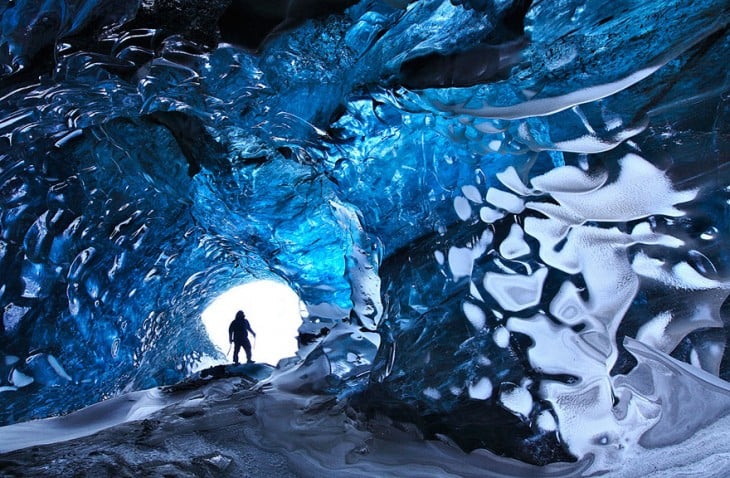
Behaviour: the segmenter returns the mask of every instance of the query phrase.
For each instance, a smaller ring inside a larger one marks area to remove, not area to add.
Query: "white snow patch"
[[[475,383],[469,385],[468,390],[469,396],[474,399],[481,400],[485,400],[491,397],[493,390],[493,386],[490,380],[485,377],[483,377]]]
[[[518,214],[524,210],[525,204],[523,200],[517,196],[511,193],[494,188],[489,188],[486,196],[486,200],[493,205],[499,208],[514,214]]]
[[[480,217],[481,221],[485,223],[490,224],[497,221],[505,216],[505,214],[501,212],[491,208],[485,206],[480,209]]]
[[[445,257],[443,252],[439,251],[434,251],[434,256],[436,260],[439,265],[443,265],[445,260]]]
[[[17,306],[13,303],[10,303],[5,306],[2,320],[6,331],[12,332],[16,329],[25,315],[30,309],[30,307]]]
[[[472,272],[473,264],[472,250],[469,248],[462,248],[453,246],[449,249],[448,258],[449,266],[454,282],[462,277],[470,277]]]
[[[464,302],[462,309],[465,315],[469,321],[475,329],[480,330],[484,328],[486,321],[486,317],[482,309],[477,305],[470,302]]]
[[[656,348],[660,350],[665,350],[663,343],[665,336],[666,330],[672,319],[672,314],[668,311],[664,311],[653,318],[641,326],[636,335],[636,339],[645,344]]]
[[[456,196],[453,201],[453,205],[457,215],[462,221],[468,220],[471,216],[472,212],[472,208],[467,199],[462,196]]]
[[[690,352],[690,364],[696,367],[701,369],[702,368],[700,359],[696,348],[692,348]]]
[[[557,318],[568,325],[576,325],[584,318],[587,313],[585,305],[580,296],[577,288],[571,281],[565,281],[556,295],[550,305],[550,312]]]
[[[171,404],[200,398],[201,394],[229,396],[233,392],[235,384],[231,382],[214,382],[210,392],[196,389],[185,392],[165,393],[158,388],[130,393],[97,403],[68,415],[37,420],[0,427],[0,454],[26,447],[54,443],[91,435],[97,432],[122,423],[146,418],[155,412]]]
[[[33,378],[21,372],[14,368],[9,378],[10,383],[16,387],[21,388],[29,385],[34,382]]]
[[[510,166],[503,171],[496,174],[497,179],[505,186],[514,192],[522,196],[530,196],[534,195],[534,191],[527,187],[520,178],[516,170],[513,166]]]
[[[698,190],[675,191],[671,180],[660,170],[640,156],[631,153],[618,160],[621,170],[617,179],[612,183],[604,184],[606,179],[605,175],[590,177],[577,167],[567,166],[554,169],[543,175],[532,179],[532,185],[548,193],[560,204],[564,216],[572,215],[583,220],[602,221],[630,221],[657,214],[675,217],[685,215],[675,205],[690,201],[696,197]],[[545,203],[528,203],[526,207],[537,205]]]
[[[506,348],[509,344],[510,334],[508,330],[504,327],[500,326],[495,329],[492,336],[495,343],[498,347],[502,348]]]
[[[589,176],[582,169],[572,166],[564,166],[562,167],[553,169],[543,174],[532,179],[531,184],[536,188],[542,191],[553,193],[570,193],[579,194],[593,191],[605,185],[608,178],[606,173],[597,174],[593,176]]]
[[[543,116],[553,114],[567,109],[579,104],[592,102],[612,95],[636,83],[649,76],[663,65],[664,61],[634,72],[625,77],[615,81],[574,91],[567,94],[554,97],[533,99],[511,106],[497,106],[485,105],[479,108],[467,108],[465,104],[457,105],[439,105],[445,109],[460,114],[466,114],[496,119],[518,119],[536,116]]]
[[[667,270],[665,261],[649,257],[644,252],[638,252],[634,258],[632,265],[633,270],[639,275],[653,279],[674,288],[688,290],[706,290],[726,288],[729,285],[704,277],[686,262],[681,262],[672,267],[671,271]]]
[[[470,293],[472,296],[478,300],[483,302],[484,300],[479,291],[475,283],[474,282],[470,282]]]
[[[439,400],[441,397],[441,393],[436,389],[432,387],[429,387],[423,390],[423,394],[429,398],[436,400]]]
[[[529,391],[522,387],[518,386],[508,386],[500,393],[500,403],[507,409],[515,413],[524,417],[528,417],[532,409],[533,401],[532,397]]]
[[[474,261],[483,255],[492,239],[493,235],[490,230],[485,230],[479,240],[471,246],[462,248],[454,246],[450,247],[448,254],[449,267],[454,281],[456,281],[462,277],[467,277],[471,276]]]
[[[481,365],[485,366],[489,366],[492,365],[492,361],[486,356],[484,355],[479,355],[477,359],[477,362]]]
[[[551,432],[557,430],[557,424],[553,415],[548,411],[542,411],[537,417],[536,421],[537,425],[542,431]]]
[[[530,249],[527,243],[525,242],[523,229],[518,224],[512,224],[509,234],[500,244],[499,251],[502,256],[507,259],[515,259],[530,253]]]
[[[542,267],[530,275],[504,274],[489,272],[486,273],[484,279],[484,286],[489,293],[495,298],[502,308],[511,311],[519,311],[538,304],[541,298],[542,288],[548,272],[547,268]]]
[[[47,358],[50,365],[57,374],[61,377],[69,381],[73,380],[72,379],[60,364],[56,358],[56,357],[52,355],[48,355]]]
[[[479,204],[483,202],[481,195],[477,187],[472,185],[466,185],[461,188],[462,192],[466,198],[474,203]]]

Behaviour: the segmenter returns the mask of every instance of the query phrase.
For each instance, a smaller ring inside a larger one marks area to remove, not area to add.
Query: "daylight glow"
[[[282,358],[294,356],[297,350],[297,330],[302,322],[300,311],[300,299],[285,283],[268,280],[260,280],[235,287],[225,292],[212,302],[200,316],[212,342],[224,355],[228,351],[227,360],[231,363],[233,354],[228,338],[228,328],[238,310],[243,310],[257,335],[255,339],[249,335],[253,350],[252,357],[255,362],[264,362],[274,365]],[[242,349],[239,353],[239,361],[245,362],[245,353]]]

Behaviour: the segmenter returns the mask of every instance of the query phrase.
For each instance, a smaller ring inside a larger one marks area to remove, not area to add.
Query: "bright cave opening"
[[[226,362],[232,362],[233,351],[229,342],[228,329],[237,312],[243,310],[257,338],[249,336],[252,346],[252,357],[254,361],[276,365],[280,359],[294,356],[298,348],[297,340],[298,330],[302,323],[303,306],[299,297],[289,286],[281,282],[270,280],[258,280],[234,287],[217,297],[200,316],[213,345],[226,355]],[[242,349],[239,354],[241,360],[245,363],[245,354]]]

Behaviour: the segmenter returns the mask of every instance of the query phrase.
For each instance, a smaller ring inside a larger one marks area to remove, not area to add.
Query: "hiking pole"
[[[229,348],[226,354],[226,358],[228,358],[229,353],[230,354],[232,346],[232,343],[229,343]]]

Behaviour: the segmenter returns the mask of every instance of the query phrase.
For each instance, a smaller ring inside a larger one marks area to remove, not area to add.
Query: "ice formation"
[[[730,7],[726,1],[385,0],[258,2],[239,0],[197,1],[17,0],[0,5],[0,375],[0,424],[60,414],[124,393],[176,382],[190,373],[205,356],[217,357],[199,317],[206,305],[233,286],[272,276],[292,286],[307,307],[300,332],[317,337],[276,372],[270,383],[287,392],[330,393],[359,407],[418,424],[425,437],[444,437],[466,450],[484,449],[532,464],[579,461],[587,474],[617,470],[627,459],[690,439],[730,412],[729,367],[725,352],[730,269],[727,212],[730,201],[730,79],[726,64],[730,46]]]

